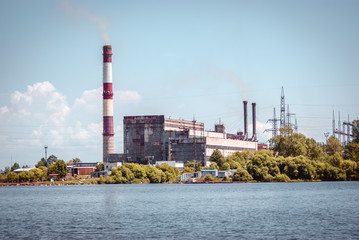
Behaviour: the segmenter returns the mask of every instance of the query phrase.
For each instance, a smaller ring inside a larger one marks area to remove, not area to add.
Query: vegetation
[[[147,165],[143,165],[131,163],[127,163],[117,168],[112,168],[111,172],[113,173],[105,179],[105,183],[111,184],[115,183],[119,184],[128,183],[159,183],[174,182],[179,176],[179,172],[175,169],[165,163],[154,167]]]
[[[11,168],[10,170],[13,171],[20,168],[19,164],[16,162],[15,162]]]
[[[333,136],[328,139],[327,144],[321,146],[313,139],[306,138],[303,134],[298,133],[294,133],[290,127],[280,129],[282,134],[270,139],[271,150],[265,151],[250,152],[250,151],[237,152],[225,159],[219,150],[214,151],[210,159],[212,161],[211,166],[214,169],[226,170],[230,165],[230,169],[237,169],[232,178],[233,181],[251,181],[270,182],[274,181],[278,182],[323,180],[326,181],[359,180],[359,142],[357,143],[355,139],[344,149],[337,138]]]
[[[68,162],[69,164],[76,163],[81,163],[82,161],[78,158],[74,158],[69,161]]]
[[[292,129],[288,127],[280,129],[281,134],[269,140],[270,144],[270,150],[264,151],[249,151],[237,152],[225,158],[219,150],[215,150],[210,158],[211,163],[209,167],[202,168],[222,170],[236,169],[231,179],[227,177],[223,177],[223,181],[240,181],[277,182],[300,181],[332,181],[359,180],[359,119],[353,122],[353,141],[344,147],[340,143],[336,137],[332,136],[328,139],[327,143],[321,146],[313,139],[308,138],[299,133],[294,133]],[[187,172],[193,172],[193,162],[189,161],[181,173],[179,171],[167,164],[163,164],[155,166],[143,165],[131,163],[126,163],[119,167],[112,169],[112,173],[108,176],[90,180],[85,183],[93,183],[106,184],[113,183],[121,184],[132,183],[169,183],[178,181],[179,174]],[[17,174],[13,171],[19,167],[19,163],[15,163],[11,168],[5,167],[5,175],[0,175],[0,182],[13,183],[38,182],[49,180],[49,174],[55,173],[62,177],[67,177],[67,164],[52,154],[47,160],[43,158],[38,162],[35,169]],[[214,178],[210,175],[206,175],[202,180],[206,182],[221,180]],[[200,162],[196,160],[195,169],[197,173],[201,170]],[[102,171],[104,166],[103,163],[98,165],[96,171]],[[77,157],[68,162],[70,163],[81,162]]]
[[[58,160],[56,156],[52,155],[50,155],[47,159],[47,160],[44,158],[43,158],[35,165],[37,169],[38,168],[42,166],[48,167],[53,163],[54,163]]]
[[[62,178],[67,176],[68,171],[66,163],[62,160],[58,160],[52,163],[51,163],[48,169],[48,174],[60,174],[58,175]]]
[[[204,177],[204,182],[213,182],[214,181],[214,177],[212,175],[208,174]]]

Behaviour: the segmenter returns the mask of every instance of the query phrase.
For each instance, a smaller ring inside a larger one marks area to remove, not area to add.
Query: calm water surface
[[[133,185],[108,185],[62,186],[4,187],[0,187],[0,239],[168,239],[334,239],[359,239],[359,182],[314,182],[312,183],[258,183],[236,184],[170,185],[161,184]]]

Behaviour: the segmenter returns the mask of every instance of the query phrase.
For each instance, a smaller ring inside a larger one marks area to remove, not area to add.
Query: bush
[[[289,182],[290,180],[290,178],[285,174],[278,174],[280,175],[276,175],[273,180],[273,181],[278,182]]]
[[[223,180],[224,182],[228,182],[232,180],[228,177],[226,175],[225,177],[224,175]]]
[[[253,177],[249,174],[247,170],[240,168],[236,170],[233,175],[232,180],[235,181],[247,181],[245,182],[253,180]]]
[[[106,184],[115,184],[116,182],[115,177],[113,176],[108,176],[106,179]]]
[[[10,183],[14,183],[18,182],[19,178],[18,174],[17,174],[13,172],[9,172],[7,175],[6,174],[5,181]]]
[[[18,177],[19,177],[19,182],[31,182],[34,178],[34,172],[28,171],[23,171],[25,172],[21,172]]]
[[[214,181],[214,177],[212,175],[208,174],[204,177],[204,182],[213,182]]]
[[[6,182],[5,181],[5,176],[2,174],[0,174],[0,183]]]

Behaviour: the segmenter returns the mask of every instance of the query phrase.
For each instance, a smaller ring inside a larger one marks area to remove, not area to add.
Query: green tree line
[[[46,162],[43,157],[36,165],[36,168],[26,171],[22,172],[18,174],[13,171],[21,167],[15,162],[10,171],[9,171],[4,175],[0,174],[0,182],[14,183],[37,182],[47,181],[50,180],[49,174],[58,174],[62,178],[66,177],[68,172],[67,165],[65,161],[60,159],[53,155],[51,155]],[[80,161],[76,158],[69,161]]]
[[[221,170],[233,169],[237,169],[232,178],[233,181],[253,181],[269,182],[274,181],[279,182],[295,180],[306,180],[310,181],[317,180],[331,181],[346,180],[359,180],[359,144],[358,133],[352,142],[344,148],[336,137],[332,136],[328,139],[327,143],[322,146],[313,139],[307,138],[302,134],[293,132],[291,128],[288,127],[280,129],[282,134],[270,139],[270,150],[253,152],[247,151],[237,152],[225,159],[219,150],[215,150],[210,158],[211,164],[209,168],[213,168]]]
[[[174,182],[178,178],[180,173],[177,168],[174,168],[169,165],[165,163],[159,165],[153,166],[147,165],[143,165],[132,163],[125,163],[124,165],[117,167],[112,168],[110,176],[106,178],[101,177],[98,183],[117,184],[140,183],[161,183]]]

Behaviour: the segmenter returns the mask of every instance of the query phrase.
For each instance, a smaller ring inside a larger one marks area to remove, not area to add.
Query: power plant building
[[[258,144],[256,138],[256,126],[255,103],[252,103],[253,117],[253,136],[248,138],[247,113],[247,101],[243,101],[244,107],[244,133],[230,134],[225,132],[225,124],[215,124],[215,131],[208,131],[204,130],[204,124],[194,121],[177,120],[166,118],[162,115],[134,116],[126,116],[123,121],[124,133],[124,153],[120,154],[114,153],[113,100],[112,77],[112,45],[105,45],[103,48],[103,161],[107,163],[116,162],[131,162],[145,164],[153,164],[157,161],[172,161],[185,163],[195,160],[200,162],[205,166],[208,162],[210,157],[214,150],[218,149],[226,157],[238,151],[249,150],[258,150]]]
[[[256,139],[245,139],[245,134],[241,133],[233,134],[225,133],[225,124],[215,124],[215,131],[204,131],[204,124],[194,121],[190,121],[170,119],[166,118],[162,115],[154,115],[150,116],[126,116],[123,121],[124,125],[124,156],[126,162],[134,162],[144,164],[153,163],[157,161],[170,161],[185,162],[195,160],[200,162],[205,166],[208,162],[214,150],[218,149],[226,157],[238,151],[249,150],[257,150],[258,146]]]

